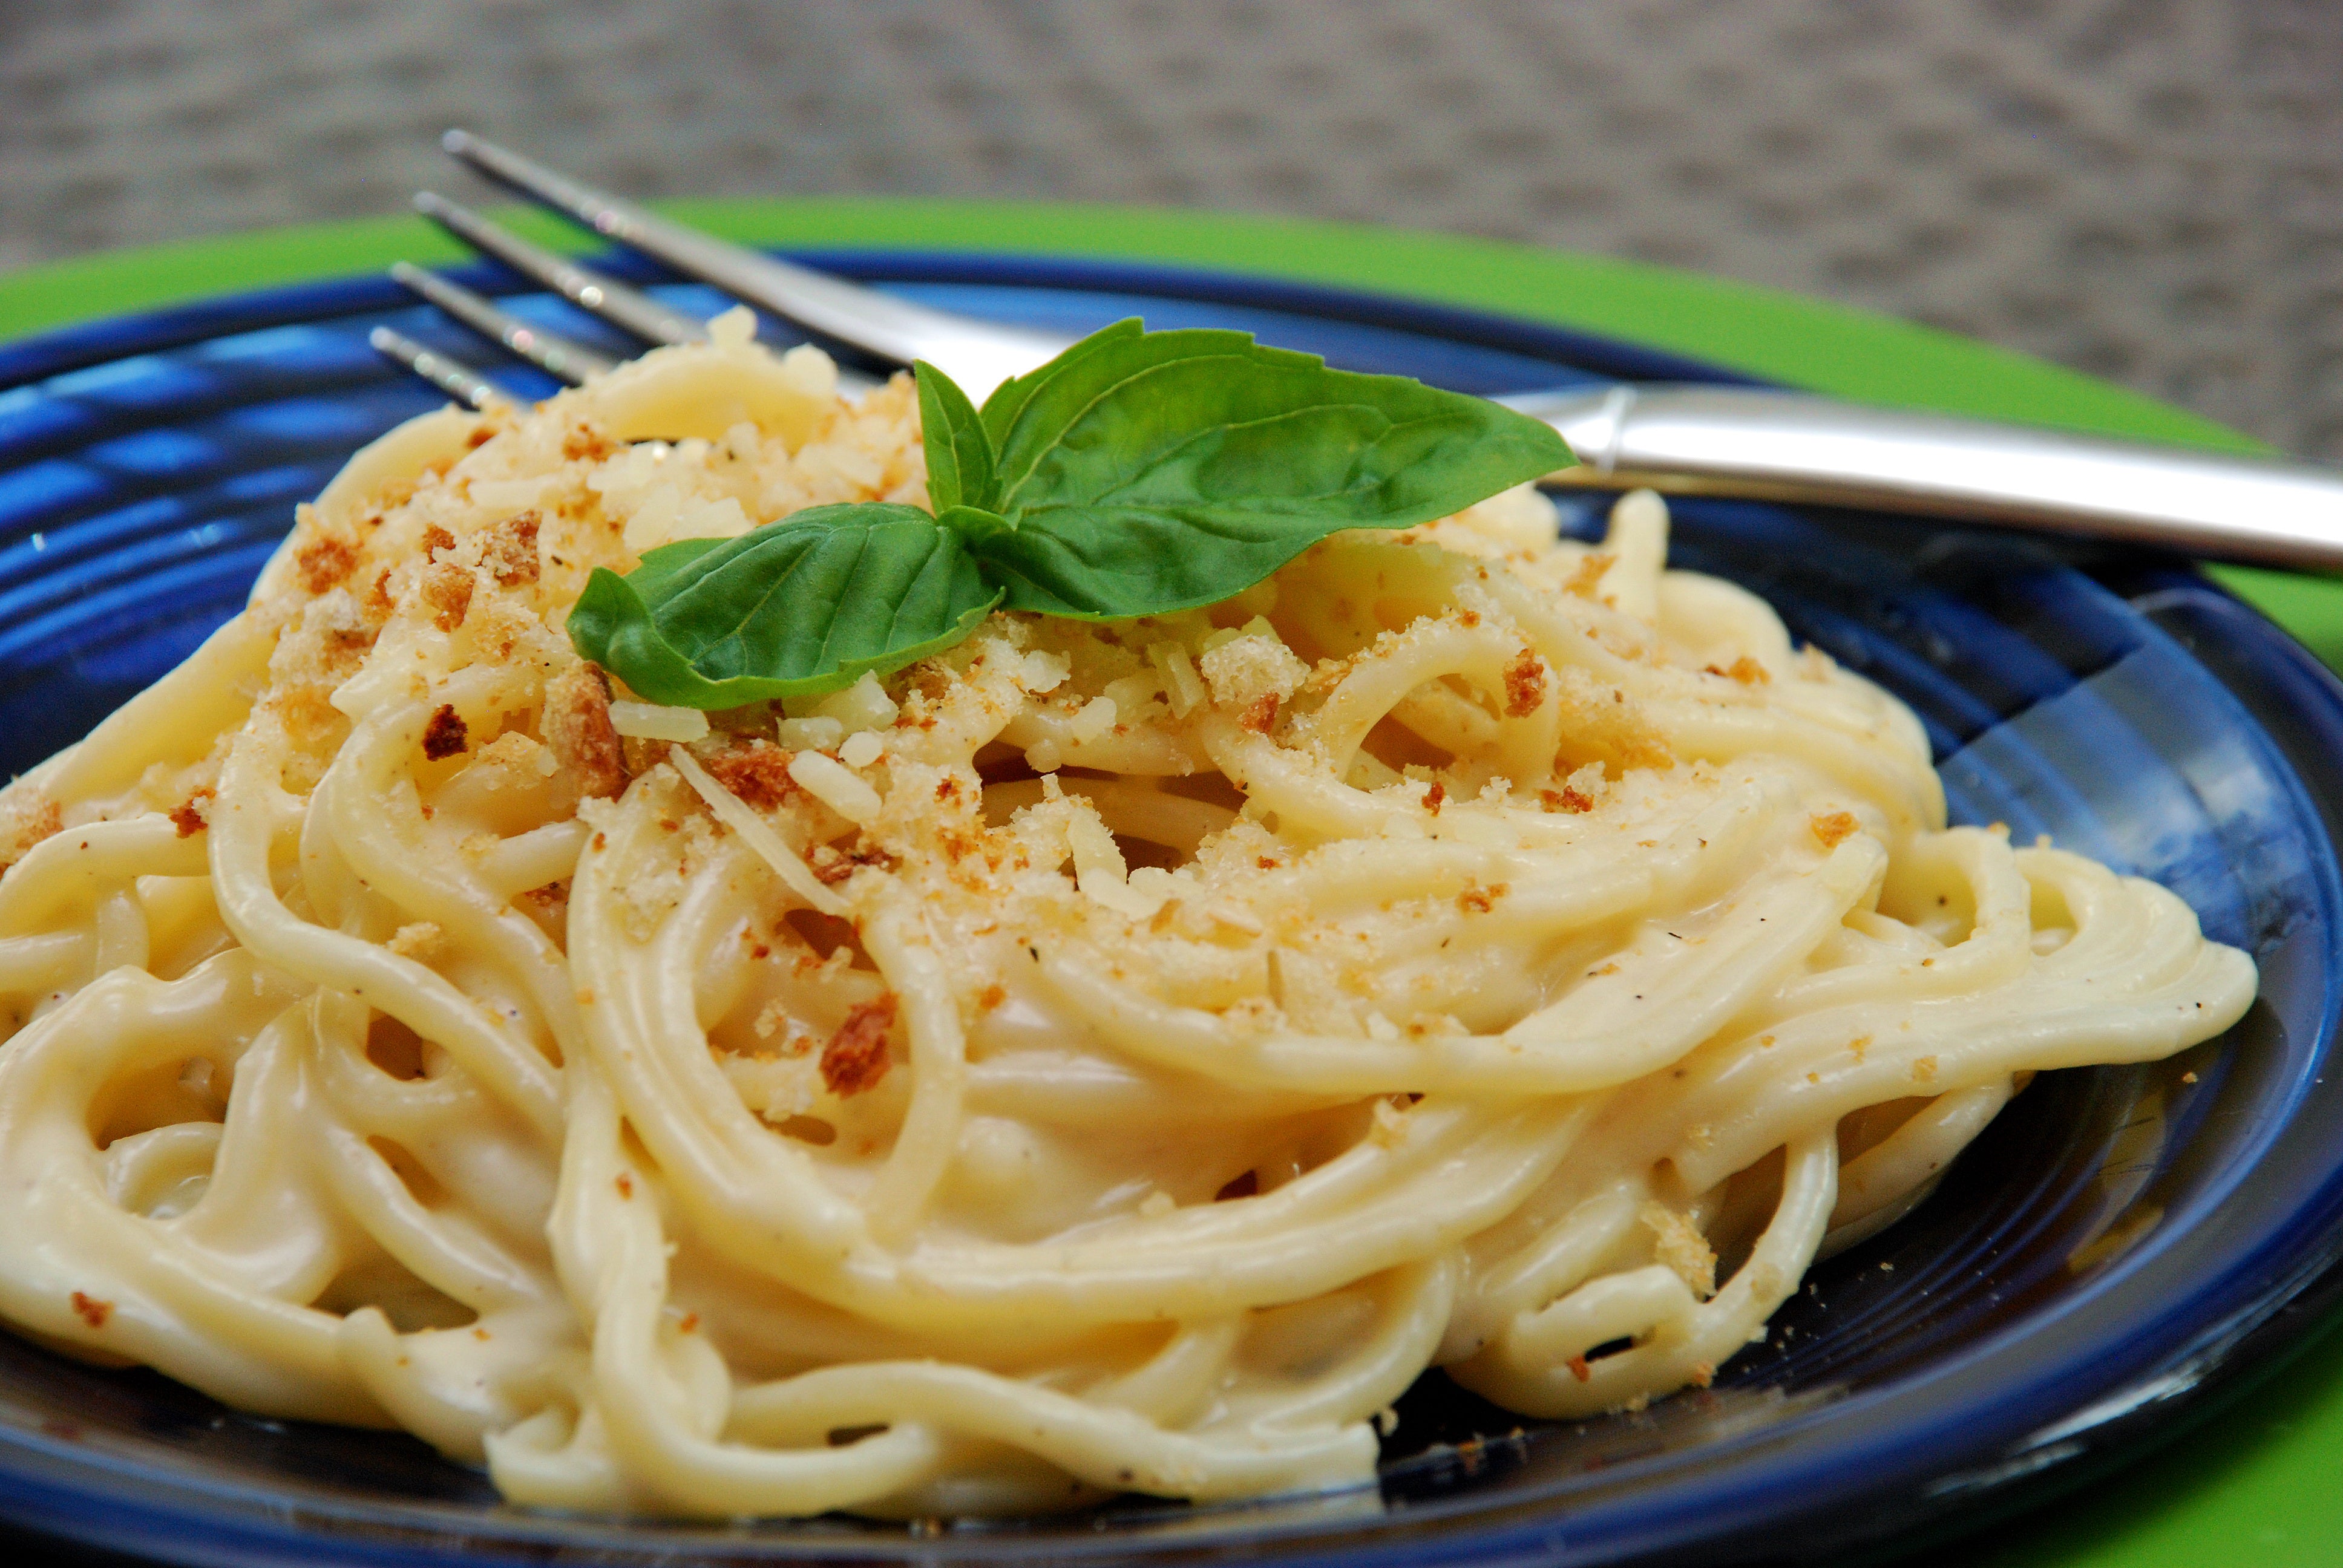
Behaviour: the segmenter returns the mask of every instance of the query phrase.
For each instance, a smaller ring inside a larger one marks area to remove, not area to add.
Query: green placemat
[[[1630,340],[1847,397],[2237,450],[2258,449],[2252,440],[2197,417],[2074,372],[1952,335],[1759,287],[1653,266],[1467,238],[1303,221],[1091,206],[860,198],[667,203],[669,214],[731,238],[761,245],[881,246],[1122,257],[1267,275],[1487,309]],[[2343,1334],[2328,1333],[2271,1382],[2142,1464],[1959,1548],[1954,1560],[1996,1568],[2167,1568],[2247,1562],[2268,1568],[2343,1563],[2343,1507],[2328,1501],[2343,1467]],[[81,320],[226,292],[378,269],[401,257],[425,263],[462,259],[450,241],[419,219],[401,217],[284,229],[101,255],[0,276],[0,340]],[[2220,578],[2338,668],[2343,668],[2343,581],[2258,569],[2217,568]],[[578,250],[591,243],[538,214],[502,215],[539,241]]]

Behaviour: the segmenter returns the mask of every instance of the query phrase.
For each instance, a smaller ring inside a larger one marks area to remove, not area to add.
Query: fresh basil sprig
[[[961,640],[995,608],[1098,619],[1161,614],[1217,602],[1252,585],[1327,535],[1351,528],[1401,528],[1441,517],[1574,460],[1553,428],[1494,404],[1400,377],[1329,370],[1317,357],[1262,347],[1242,333],[1195,328],[1147,334],[1135,319],[1094,333],[1033,373],[1002,384],[979,409],[933,365],[916,366],[932,514],[898,504],[863,503],[810,508],[729,541],[689,540],[654,548],[628,577],[598,568],[567,624],[574,645],[651,701],[710,709],[840,689],[869,669],[883,674]]]

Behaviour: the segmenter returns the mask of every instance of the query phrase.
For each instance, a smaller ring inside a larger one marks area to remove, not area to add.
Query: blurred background
[[[677,5],[634,0],[295,4],[283,0],[0,0],[0,270],[96,249],[256,226],[398,210],[417,185],[463,186],[436,152],[437,132],[460,123],[623,192],[646,196],[866,192],[1060,198],[1293,214],[1458,231],[1693,267],[1896,314],[2039,355],[2172,400],[2302,454],[2343,459],[2343,5],[2333,0],[1636,0],[1573,5],[1510,0],[844,0]]]

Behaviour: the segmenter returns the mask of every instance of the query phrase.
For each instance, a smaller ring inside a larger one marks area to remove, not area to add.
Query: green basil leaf
[[[985,509],[993,504],[994,453],[991,439],[968,396],[940,370],[923,360],[914,364],[932,510],[940,517],[959,505]]]
[[[1127,322],[1088,338],[1048,367],[998,388],[981,416],[995,446],[996,505],[1006,529],[968,536],[970,548],[1017,609],[1096,618],[1161,613],[1217,601],[1254,583],[1326,535],[1350,528],[1399,528],[1436,518],[1574,461],[1552,427],[1480,398],[1429,387],[1407,378],[1331,370],[1317,357],[1262,347],[1242,332],[1195,329],[1144,334]]]
[[[813,508],[733,539],[684,541],[647,551],[640,569],[623,578],[604,568],[593,573],[567,625],[573,645],[651,702],[712,709],[779,698],[817,695],[849,686],[866,670],[885,674],[963,639],[1001,599],[1001,590],[985,581],[956,534],[917,508],[881,502]]]

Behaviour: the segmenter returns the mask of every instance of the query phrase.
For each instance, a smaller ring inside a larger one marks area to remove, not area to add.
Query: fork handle
[[[2343,471],[2319,465],[2170,447],[2044,429],[1853,405],[1798,393],[1702,386],[1623,386],[1514,396],[1499,400],[1554,425],[1582,459],[1555,479],[1611,488],[1644,485],[1665,491],[1912,510],[2165,548],[2215,558],[2328,570],[2343,569]]]

